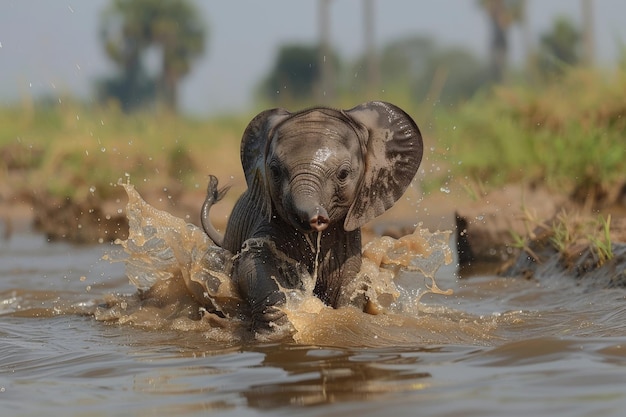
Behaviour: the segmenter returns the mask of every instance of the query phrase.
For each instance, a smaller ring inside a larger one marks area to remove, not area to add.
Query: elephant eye
[[[350,169],[347,167],[341,167],[337,172],[337,178],[342,181],[344,181],[347,179],[350,174]]]
[[[272,180],[276,181],[277,182],[281,179],[282,171],[279,165],[275,164],[271,164],[269,168],[270,168],[270,173]]]

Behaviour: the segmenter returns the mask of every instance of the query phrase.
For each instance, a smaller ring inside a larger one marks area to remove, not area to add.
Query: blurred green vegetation
[[[387,91],[378,98],[398,104],[414,117],[424,132],[426,161],[439,169],[425,169],[422,175],[426,191],[445,185],[459,184],[471,188],[494,188],[513,182],[542,183],[555,190],[583,198],[594,197],[626,179],[626,70],[604,71],[572,67],[561,76],[549,82],[532,85],[520,84],[493,87],[458,105],[437,105],[436,99],[416,104],[407,92]],[[168,113],[124,113],[117,107],[89,107],[64,100],[56,105],[26,105],[0,108],[0,183],[8,183],[15,192],[45,191],[61,197],[85,198],[91,195],[104,199],[123,194],[120,187],[114,187],[120,178],[147,188],[177,187],[183,190],[204,190],[209,172],[227,178],[240,173],[239,144],[242,133],[253,114],[246,114],[201,120]],[[336,106],[345,108],[352,107],[367,98],[347,93],[339,97]]]
[[[478,96],[459,107],[458,111],[437,113],[436,134],[438,146],[447,150],[441,159],[448,163],[453,177],[489,187],[495,187],[512,182],[542,183],[553,189],[568,193],[579,199],[600,198],[610,187],[626,179],[626,101],[623,96],[626,89],[626,72],[623,68],[612,72],[571,67],[563,76],[550,82],[533,86],[525,85],[500,86]]]
[[[165,112],[158,114],[137,112],[126,114],[116,107],[96,108],[69,102],[64,100],[63,104],[39,106],[7,107],[0,108],[0,182],[10,182],[9,187],[19,193],[44,191],[56,196],[83,200],[89,195],[104,199],[124,194],[120,187],[114,187],[119,179],[154,188],[205,188],[207,175],[214,170],[222,171],[239,163],[239,140],[249,118],[245,115],[204,120],[188,118]],[[221,149],[233,157],[227,161],[215,154]]]

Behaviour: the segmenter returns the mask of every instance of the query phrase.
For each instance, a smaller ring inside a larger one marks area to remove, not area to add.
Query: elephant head
[[[263,203],[268,216],[277,215],[302,232],[322,231],[330,224],[342,221],[344,230],[351,232],[389,209],[403,194],[411,182],[420,164],[423,152],[422,136],[415,122],[400,108],[386,102],[368,102],[346,111],[323,108],[315,108],[294,113],[281,109],[266,110],[253,119],[244,133],[241,149],[241,159],[249,189],[263,187],[254,195],[267,199]]]

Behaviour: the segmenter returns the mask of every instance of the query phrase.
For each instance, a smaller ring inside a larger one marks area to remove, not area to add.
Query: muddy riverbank
[[[621,248],[626,242],[626,186],[621,186],[605,192],[602,199],[585,200],[536,186],[509,185],[476,198],[461,190],[440,190],[424,195],[418,186],[411,187],[404,198],[388,212],[363,228],[365,241],[380,235],[400,236],[412,232],[418,224],[430,230],[451,230],[455,236],[454,243],[461,273],[466,276],[484,272],[500,272],[510,275],[530,277],[557,272],[546,268],[546,262],[562,273],[578,277],[590,273],[604,275],[600,266],[612,271],[604,280],[606,286],[614,285],[625,286],[626,280],[622,276],[626,266],[626,257]],[[12,233],[32,228],[42,233],[51,241],[61,240],[81,244],[113,241],[127,238],[128,222],[125,211],[126,197],[120,185],[108,200],[89,193],[80,201],[55,197],[43,191],[18,191],[5,184],[0,195],[0,217],[5,238]],[[190,223],[199,225],[199,211],[205,196],[203,186],[190,191],[174,184],[158,189],[137,185],[138,189],[148,203]],[[235,187],[224,201],[213,208],[213,219],[218,228],[224,230],[229,213],[243,186],[234,181]],[[607,253],[601,254],[594,245],[601,245],[603,238]],[[572,236],[556,236],[559,227]],[[607,235],[602,237],[602,225],[606,228]]]

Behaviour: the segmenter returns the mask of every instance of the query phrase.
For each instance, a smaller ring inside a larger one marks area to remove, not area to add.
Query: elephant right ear
[[[269,142],[269,135],[272,129],[279,123],[292,114],[286,110],[281,108],[276,108],[261,112],[253,118],[245,130],[242,139],[240,153],[241,161],[247,184],[250,190],[257,184],[264,184],[265,172],[265,154],[267,146]]]
[[[365,171],[360,183],[358,194],[348,212],[344,225],[346,231],[354,230],[386,211],[402,196],[414,177],[421,162],[423,151],[423,143],[421,134],[418,127],[413,119],[401,109],[389,103],[376,101],[362,104],[345,113],[367,130],[367,137],[364,144],[366,149],[364,157]]]

